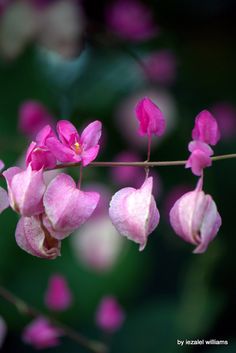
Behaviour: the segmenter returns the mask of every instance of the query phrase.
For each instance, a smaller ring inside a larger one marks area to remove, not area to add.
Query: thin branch
[[[33,317],[43,317],[47,319],[51,324],[61,329],[65,335],[75,341],[88,350],[92,353],[108,353],[108,348],[104,344],[98,341],[93,341],[82,335],[70,327],[51,317],[43,313],[37,309],[28,304],[24,301],[16,296],[8,290],[2,286],[0,286],[0,296],[10,303],[14,305],[18,311],[22,314]]]

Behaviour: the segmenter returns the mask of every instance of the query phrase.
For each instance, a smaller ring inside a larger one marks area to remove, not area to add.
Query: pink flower
[[[138,102],[138,103],[135,110],[136,112],[136,116],[140,123],[139,134],[142,135],[146,135],[150,136],[153,134],[159,136],[163,135],[166,125],[165,120],[163,114],[160,109],[156,106],[152,100],[147,97],[146,97],[142,99]]]
[[[185,194],[175,203],[170,212],[170,222],[177,235],[187,242],[188,242],[197,246],[193,253],[201,253],[205,252],[209,244],[215,237],[221,225],[221,218],[217,210],[215,203],[210,195],[206,195],[202,189],[202,179],[201,177],[195,190]]]
[[[73,179],[68,175],[62,173],[50,182],[45,193],[43,201],[45,209],[46,216],[44,219],[44,225],[55,239],[63,239],[83,224],[91,216],[97,205],[99,200],[99,194],[95,192],[84,192],[78,189]]]
[[[36,142],[33,141],[30,145],[27,151],[26,156],[26,163],[27,167],[30,163],[31,164],[32,170],[38,170],[48,168],[53,168],[55,167],[57,162],[55,157],[53,153],[50,151],[46,145],[46,140],[51,137],[55,137],[55,135],[49,125],[47,125],[37,134],[36,138]]]
[[[140,251],[144,249],[149,234],[153,232],[158,225],[160,216],[152,193],[153,183],[153,178],[149,176],[144,182],[140,189],[135,189],[130,187],[124,188],[117,192],[112,198],[110,205],[109,214],[112,222],[120,234],[137,243],[140,244]]]
[[[146,40],[152,37],[158,33],[158,30],[156,26],[151,12],[149,8],[139,1],[135,0],[119,0],[112,3],[107,9],[106,16],[108,25],[112,31],[122,38],[129,40],[135,41],[139,41]]]
[[[176,76],[176,59],[174,53],[168,50],[160,50],[162,51],[151,53],[145,60],[145,64],[147,69],[147,73],[151,80],[154,80],[163,84],[169,84],[173,82],[175,80]]]
[[[204,142],[207,144],[213,145],[217,144],[220,138],[220,133],[216,119],[215,119],[209,111],[205,110],[204,110],[198,114],[195,120],[195,125],[193,130],[192,131],[192,138],[195,140]]]
[[[3,174],[7,182],[8,190],[10,204],[11,208],[23,216],[29,217],[32,216],[37,215],[43,212],[43,202],[42,198],[46,188],[43,178],[43,170],[36,171],[32,170],[31,165],[28,165],[27,170],[22,170],[21,168],[15,167],[10,168],[3,172]]]
[[[75,162],[81,162],[84,167],[90,163],[96,158],[99,151],[99,142],[101,135],[101,130],[102,126],[100,121],[95,121],[88,125],[84,130],[80,137],[77,131],[73,124],[65,120],[60,120],[57,125],[57,131],[59,136],[60,142],[56,137],[51,137],[47,139],[46,143],[48,147],[59,161],[64,163]]]
[[[50,259],[54,259],[58,256],[60,256],[60,249],[61,243],[56,239],[52,237],[43,225],[41,216],[37,216],[33,217],[21,217],[17,225],[16,231],[15,233],[16,241],[19,247],[28,253],[34,256],[42,258]]]
[[[47,290],[45,294],[45,302],[48,308],[55,311],[62,311],[67,309],[70,307],[72,300],[72,296],[66,280],[63,276],[59,275],[54,275],[50,277],[48,286]]]
[[[125,316],[123,310],[115,298],[111,296],[107,296],[102,299],[98,307],[96,314],[96,324],[103,330],[107,332],[112,333],[116,331],[120,328],[124,321]]]
[[[210,157],[213,155],[213,151],[210,146],[203,142],[199,141],[193,141],[189,143],[189,150],[191,154],[186,164],[186,168],[191,168],[193,174],[197,176],[201,176],[204,168],[207,167],[211,166],[212,162]]]
[[[7,208],[9,207],[9,201],[8,194],[5,189],[4,190],[1,186],[0,189],[0,214]],[[0,162],[0,173],[1,171],[4,167],[4,163],[1,159]]]
[[[40,318],[37,318],[33,321],[24,329],[22,337],[23,341],[33,346],[34,348],[39,349],[45,349],[51,347],[57,346],[60,343],[59,338],[62,334],[61,330],[55,327],[46,319],[42,317],[38,317]]]
[[[27,101],[21,105],[19,112],[19,128],[21,132],[30,137],[34,137],[38,132],[43,127],[48,124],[52,124],[53,123],[53,119],[48,112],[44,106],[40,103],[36,101]]]

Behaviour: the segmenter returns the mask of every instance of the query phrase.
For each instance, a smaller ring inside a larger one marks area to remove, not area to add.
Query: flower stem
[[[21,299],[16,296],[8,290],[2,286],[0,286],[0,296],[10,303],[14,305],[18,311],[22,314],[33,317],[43,316],[45,318],[53,325],[61,329],[65,335],[78,343],[92,353],[108,353],[108,347],[103,344],[102,342],[96,341],[91,340],[86,337],[82,335],[72,328],[47,315],[46,315],[37,309],[31,306]]]

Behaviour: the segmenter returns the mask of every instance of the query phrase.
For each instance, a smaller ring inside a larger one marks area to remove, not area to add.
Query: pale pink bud
[[[197,116],[195,120],[195,125],[193,130],[192,131],[192,138],[195,140],[205,142],[206,144],[215,145],[219,141],[220,137],[220,133],[218,125],[216,120],[210,112],[206,110],[202,110]]]
[[[5,322],[3,318],[0,315],[0,350],[4,342],[6,335],[7,331],[7,327]]]
[[[58,274],[51,276],[49,280],[48,287],[45,294],[45,302],[47,306],[50,310],[59,311],[63,311],[69,308],[71,304],[72,300],[72,296],[66,280],[63,276],[62,276]]]
[[[110,204],[109,213],[112,222],[120,234],[137,243],[140,244],[140,251],[143,250],[146,244],[149,234],[153,232],[158,225],[160,216],[152,193],[153,183],[153,178],[149,176],[144,182],[140,189],[131,188],[131,187],[124,188],[119,191],[113,196]]]
[[[53,119],[48,112],[44,106],[40,103],[36,101],[25,101],[21,106],[19,112],[19,128],[21,132],[30,137],[34,137],[45,125],[53,123]]]
[[[84,192],[78,189],[73,179],[68,175],[62,173],[52,180],[48,186],[43,199],[46,216],[44,219],[44,224],[55,239],[63,239],[86,222],[89,217],[91,216],[97,205],[99,200],[99,194],[95,192]]]
[[[107,9],[106,16],[108,25],[112,31],[122,38],[129,40],[135,41],[146,40],[152,37],[159,32],[154,22],[154,20],[150,9],[141,2],[136,0],[119,0],[112,3]]]
[[[54,347],[60,344],[59,338],[62,334],[61,330],[55,327],[46,319],[42,317],[38,317],[40,318],[37,318],[33,321],[27,326],[25,328],[22,335],[22,338],[24,342],[33,346],[34,348],[39,349],[44,349],[52,347]]]
[[[194,141],[190,142],[188,147],[191,154],[186,164],[186,168],[191,168],[193,174],[197,176],[201,176],[204,168],[207,167],[211,166],[212,162],[210,157],[213,155],[213,151],[210,146],[203,142],[199,141]]]
[[[107,296],[102,299],[98,307],[96,314],[96,323],[98,327],[107,332],[112,333],[116,331],[120,328],[124,321],[125,317],[124,312],[120,305],[115,298],[111,296]]]
[[[159,136],[163,135],[166,125],[163,113],[161,111],[157,105],[155,105],[153,101],[147,97],[146,97],[142,99],[138,102],[138,103],[135,110],[136,112],[136,116],[140,123],[139,132],[140,135],[146,135],[150,136],[153,134]]]
[[[16,241],[19,247],[28,253],[34,256],[42,258],[50,259],[54,259],[58,256],[60,256],[60,249],[61,243],[57,239],[53,238],[45,228],[42,223],[41,216],[36,216],[34,217],[21,217],[17,225],[16,231],[15,233]]]
[[[217,210],[215,203],[210,195],[206,195],[202,189],[202,179],[200,179],[199,183],[194,191],[185,194],[175,203],[170,212],[170,222],[175,232],[184,240],[196,246],[194,253],[201,253],[205,252],[209,244],[215,237],[221,225],[221,218]]]
[[[21,168],[15,167],[10,168],[3,172],[3,174],[7,182],[8,190],[10,205],[12,209],[24,216],[28,217],[32,216],[37,215],[43,212],[43,203],[42,199],[46,188],[45,184],[43,180],[43,170],[36,171],[32,170],[31,165],[29,165],[26,170],[22,170]]]

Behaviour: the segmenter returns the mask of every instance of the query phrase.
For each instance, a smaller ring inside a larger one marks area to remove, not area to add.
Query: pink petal
[[[2,213],[5,209],[9,207],[9,201],[8,194],[1,186],[0,188],[0,213]]]
[[[3,161],[1,159],[0,161],[0,172],[5,166],[5,165]]]
[[[82,159],[82,164],[83,166],[87,166],[89,164],[97,157],[99,150],[100,146],[98,145],[94,147],[92,147],[84,151],[83,152],[81,157]]]
[[[200,150],[195,150],[190,156],[186,164],[186,168],[191,168],[193,174],[197,176],[201,176],[202,174],[203,169],[212,165],[212,162],[210,157]]]
[[[204,142],[208,144],[214,145],[219,141],[220,137],[220,133],[218,125],[216,120],[210,112],[206,110],[204,110],[198,114],[195,120],[195,125],[193,130],[192,131],[192,137],[194,140],[198,140]]]
[[[49,259],[54,259],[58,256],[60,256],[60,242],[52,237],[45,229],[42,225],[42,222],[39,216],[33,217],[21,217],[17,225],[16,231],[15,235],[18,246],[25,251],[30,254],[37,257]]]
[[[76,138],[78,142],[79,139],[79,136],[77,130],[74,125],[70,122],[66,120],[60,120],[57,124],[57,131],[60,139],[63,144],[71,146],[70,145],[71,137],[73,134]]]
[[[36,137],[36,141],[39,146],[45,146],[46,144],[46,140],[51,137],[56,137],[55,134],[52,129],[50,125],[46,125],[43,129],[41,129],[39,133],[38,133]]]
[[[54,155],[57,159],[59,161],[63,163],[78,162],[82,159],[81,158],[78,154],[77,156],[74,151],[65,145],[59,142],[60,141],[56,139],[58,138],[48,138],[46,142],[46,144],[49,149]]]
[[[50,231],[52,231],[53,236],[58,239],[63,239],[83,224],[92,214],[96,207],[99,200],[99,194],[95,192],[84,192],[76,188],[76,185],[73,179],[68,175],[62,173],[55,178],[49,185],[44,196],[44,205],[46,214],[49,222],[46,221],[45,225],[51,225]],[[63,195],[63,198],[60,196]]]
[[[84,150],[87,150],[93,147],[98,147],[95,145],[97,145],[100,139],[102,131],[102,125],[100,121],[95,121],[91,123],[83,130],[81,137],[81,140],[80,140]]]

